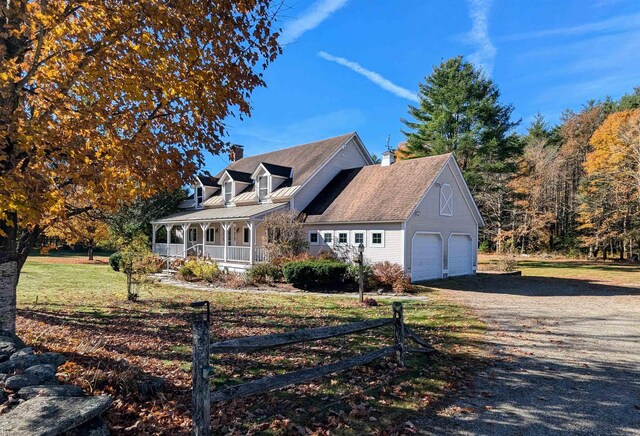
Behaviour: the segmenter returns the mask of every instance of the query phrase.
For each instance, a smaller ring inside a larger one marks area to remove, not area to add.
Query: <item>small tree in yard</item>
[[[294,210],[288,211],[280,211],[269,214],[264,218],[263,225],[265,229],[265,249],[270,259],[283,258],[292,258],[302,253],[307,249],[308,245],[306,238],[306,232],[303,226],[303,219],[298,212]]]
[[[148,240],[146,236],[140,233],[134,237],[124,242],[121,246],[121,251],[120,269],[127,277],[127,299],[130,301],[137,301],[139,297],[139,291],[138,287],[142,282],[145,275],[149,272],[144,261],[145,257],[152,256],[148,246]]]
[[[59,222],[45,231],[45,235],[52,237],[57,237],[71,245],[81,245],[87,249],[88,260],[93,260],[93,251],[98,245],[107,241],[109,237],[107,225],[102,221],[89,218],[82,218],[75,216],[67,220]]]

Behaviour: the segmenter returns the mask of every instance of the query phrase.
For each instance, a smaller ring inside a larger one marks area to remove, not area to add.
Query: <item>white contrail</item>
[[[486,74],[491,75],[497,50],[490,40],[488,32],[488,14],[491,4],[491,0],[469,0],[469,13],[472,23],[472,28],[468,35],[469,41],[473,44],[477,46],[477,50],[469,56],[469,60],[484,70]]]
[[[334,56],[321,50],[317,55],[326,60],[333,62],[346,67],[355,72],[365,77],[378,86],[398,96],[415,102],[419,102],[418,97],[410,91],[395,84],[382,76],[378,73],[366,69],[357,63],[341,57]]]
[[[328,18],[335,12],[347,4],[348,0],[319,0],[312,5],[302,16],[285,24],[281,35],[279,39],[280,44],[289,44],[295,41],[306,32],[315,28]]]

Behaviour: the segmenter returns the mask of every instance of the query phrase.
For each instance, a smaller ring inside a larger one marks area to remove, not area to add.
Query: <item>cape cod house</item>
[[[353,258],[359,245],[363,243],[365,260],[371,262],[387,260],[402,265],[413,281],[476,273],[477,264],[478,228],[484,223],[453,155],[449,154],[395,162],[393,153],[385,152],[381,163],[376,165],[356,132],[243,159],[241,147],[234,147],[230,156],[232,163],[215,177],[196,176],[192,196],[180,206],[184,211],[153,221],[153,251],[161,255],[177,257],[204,255],[216,260],[224,268],[241,269],[267,259],[263,248],[264,232],[261,223],[266,214],[288,208],[304,213],[310,252],[315,253],[325,250],[333,251],[341,256]]]

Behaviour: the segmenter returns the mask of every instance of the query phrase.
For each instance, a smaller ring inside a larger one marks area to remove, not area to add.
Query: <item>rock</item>
[[[21,349],[26,347],[25,343],[14,333],[9,331],[4,330],[0,330],[0,338],[9,338],[15,345],[17,349]]]
[[[15,369],[15,363],[9,360],[4,362],[0,363],[0,373],[7,374],[13,372]]]
[[[64,355],[54,352],[46,352],[39,355],[38,356],[39,363],[45,364],[49,364],[55,366],[56,368],[66,363],[67,359]]]
[[[25,369],[35,365],[39,363],[38,357],[34,353],[32,348],[28,347],[29,348],[24,348],[11,355],[9,361],[13,364],[15,368],[20,369]]]
[[[57,381],[56,376],[56,367],[52,365],[44,364],[38,364],[28,368],[24,371],[24,375],[32,375],[36,376],[41,383],[45,383],[55,381]]]
[[[19,398],[27,400],[40,396],[72,397],[80,397],[84,396],[82,389],[74,385],[37,385],[33,386],[28,386],[20,389],[17,394]]]
[[[102,418],[98,416],[83,424],[77,427],[72,430],[65,432],[64,436],[108,436],[110,433],[108,428],[106,424]]]
[[[0,404],[3,404],[8,401],[8,397],[4,390],[0,390]]]
[[[38,377],[32,374],[30,375],[25,374],[21,375],[15,375],[8,378],[5,382],[5,388],[16,391],[24,387],[36,385],[41,383]]]
[[[90,421],[99,416],[109,407],[112,401],[110,396],[98,396],[94,397],[36,397],[20,404],[6,414],[0,415],[0,435],[41,436],[53,436],[62,434]]]

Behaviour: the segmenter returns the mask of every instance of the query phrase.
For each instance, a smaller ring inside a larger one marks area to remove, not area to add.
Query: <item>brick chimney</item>
[[[395,161],[395,153],[391,151],[386,151],[382,154],[381,165],[382,166],[388,166],[392,165]]]
[[[230,148],[228,153],[229,159],[231,162],[235,162],[243,158],[243,151],[244,147],[241,145],[236,144],[232,144]]]

